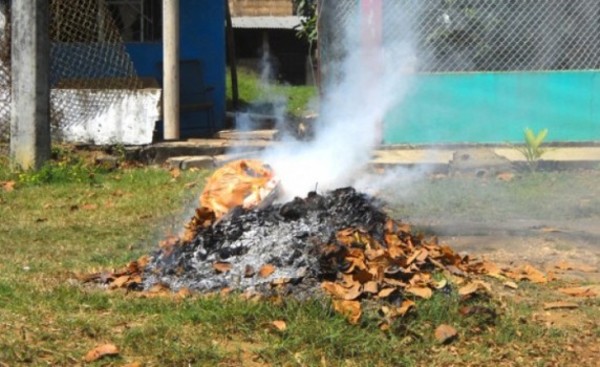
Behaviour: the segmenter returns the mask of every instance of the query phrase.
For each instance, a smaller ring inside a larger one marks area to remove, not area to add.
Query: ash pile
[[[503,281],[503,286],[516,289],[518,285],[510,280],[544,283],[554,278],[527,264],[519,267],[501,267],[489,261],[461,256],[448,246],[412,233],[409,225],[389,218],[382,209],[382,203],[351,188],[338,189],[321,195],[315,192],[283,204],[273,204],[278,192],[278,182],[270,167],[259,161],[243,160],[231,163],[217,170],[209,179],[199,200],[199,206],[182,236],[166,238],[151,256],[145,256],[116,271],[95,273],[83,276],[82,281],[101,283],[110,289],[143,290],[142,295],[155,296],[176,294],[184,297],[193,290],[205,293],[239,291],[248,296],[291,296],[302,299],[322,291],[331,297],[333,308],[354,324],[361,321],[363,301],[374,301],[381,305],[379,312],[384,319],[379,327],[384,329],[416,307],[416,299],[430,299],[436,291],[446,294],[456,289],[459,296],[466,298],[479,294],[492,294],[492,286],[482,279],[482,274]]]
[[[271,204],[264,207],[245,209],[239,205],[210,225],[200,226],[186,241],[178,240],[167,242],[151,256],[151,260],[144,270],[143,287],[148,290],[159,283],[175,291],[184,288],[205,292],[226,289],[255,292],[266,294],[272,291],[285,294],[291,292],[297,295],[310,295],[326,279],[334,280],[338,272],[352,265],[344,260],[338,261],[331,258],[331,245],[340,246],[337,239],[340,231],[351,227],[372,237],[376,241],[383,244],[387,217],[382,210],[382,203],[351,188],[343,188],[320,195],[313,191],[304,198],[297,198],[284,204]]]

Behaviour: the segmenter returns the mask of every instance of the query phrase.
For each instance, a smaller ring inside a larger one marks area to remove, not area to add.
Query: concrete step
[[[191,139],[186,141],[166,142],[158,143],[143,147],[136,147],[127,149],[127,159],[136,160],[148,164],[163,164],[170,158],[175,157],[188,156],[218,156],[233,152],[238,153],[257,152],[277,143],[264,140],[256,140],[242,141],[223,139]]]
[[[168,158],[165,163],[170,169],[178,168],[184,170],[193,168],[200,169],[211,169],[219,167],[229,162],[240,159],[247,159],[256,158],[261,152],[246,152],[244,153],[240,153],[224,154],[212,156],[208,155],[196,156],[181,156]]]
[[[243,135],[236,132],[222,132],[229,138],[209,139],[193,139],[175,142],[163,142],[144,147],[128,149],[128,158],[151,164],[162,164],[168,161],[169,166],[184,168],[205,168],[218,166],[226,161],[257,156],[266,148],[286,143],[268,140],[273,134],[272,130],[251,132],[252,139],[242,139]],[[521,152],[514,148],[505,146],[499,147],[482,146],[437,148],[433,147],[397,147],[381,146],[372,153],[371,164],[377,167],[397,166],[410,168],[418,166],[432,172],[448,172],[452,170],[465,171],[476,171],[482,167],[496,171],[509,169],[513,167],[526,165],[527,161]],[[600,168],[600,146],[550,147],[539,162],[539,168],[555,170]]]
[[[277,140],[278,130],[272,129],[268,129],[264,130],[241,131],[235,130],[227,130],[219,131],[216,135],[217,138],[221,139],[237,141],[258,141],[262,140],[267,141],[272,141]]]

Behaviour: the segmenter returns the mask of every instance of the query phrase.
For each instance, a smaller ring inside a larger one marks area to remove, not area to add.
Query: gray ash
[[[212,291],[227,287],[231,289],[264,291],[277,279],[289,279],[289,284],[309,286],[327,276],[327,266],[323,266],[323,248],[330,244],[334,244],[337,231],[350,227],[361,229],[382,242],[387,217],[381,208],[381,203],[371,197],[357,192],[352,188],[343,188],[320,195],[312,191],[306,198],[298,198],[283,204],[275,204],[262,209],[246,210],[237,208],[211,227],[201,230],[192,242],[179,244],[167,249],[162,249],[153,254],[152,260],[144,272],[144,289],[160,283],[176,290],[183,288],[200,291]],[[275,266],[274,273],[264,278],[256,274],[265,263]],[[213,267],[214,262],[228,262],[232,268],[224,273],[217,273]]]

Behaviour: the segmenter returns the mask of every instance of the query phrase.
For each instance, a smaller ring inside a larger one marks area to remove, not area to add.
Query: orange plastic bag
[[[258,160],[238,160],[229,163],[218,169],[208,180],[204,190],[200,197],[200,207],[206,208],[214,212],[216,219],[220,218],[235,207],[242,206],[247,209],[256,207],[260,204],[268,197],[274,195],[278,184],[273,171],[268,165]]]

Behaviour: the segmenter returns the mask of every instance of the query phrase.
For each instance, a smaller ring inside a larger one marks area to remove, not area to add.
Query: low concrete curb
[[[417,168],[436,173],[447,173],[457,169],[471,171],[483,168],[499,171],[527,166],[527,162],[517,149],[509,147],[475,146],[446,147],[441,149],[433,147],[397,147],[381,146],[372,153],[371,165],[375,167],[403,167],[409,169]],[[182,142],[164,142],[136,149],[128,157],[150,164],[166,164],[170,167],[184,169],[196,168],[203,169],[216,167],[235,159],[258,157],[265,148],[279,144],[285,144],[266,139],[244,140],[244,141],[225,139],[194,139]],[[600,146],[592,145],[571,147],[567,146],[550,147],[539,162],[538,168],[549,170],[590,169],[600,168]]]

